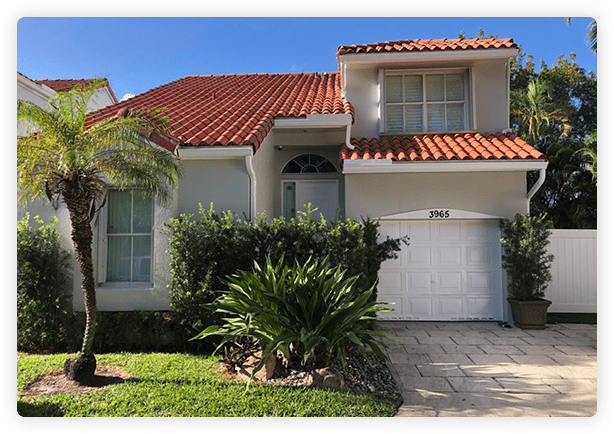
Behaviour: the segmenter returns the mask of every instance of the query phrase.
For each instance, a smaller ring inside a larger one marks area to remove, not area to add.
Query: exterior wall
[[[358,174],[345,174],[345,191],[346,217],[360,221],[361,217],[372,218],[410,211],[434,208],[449,208],[475,212],[507,218],[511,218],[517,213],[525,213],[527,208],[525,172],[482,172],[478,173]]]
[[[212,202],[215,212],[231,211],[241,217],[250,213],[249,204],[250,196],[250,182],[244,158],[231,159],[182,160],[183,175],[179,180],[178,214],[193,214],[197,217],[200,203],[206,211]]]
[[[269,134],[261,144],[252,159],[252,163],[256,176],[256,214],[260,214],[265,213],[268,218],[275,217],[277,214],[274,207],[274,197],[275,193],[274,188],[275,178],[273,175],[275,172],[275,159],[276,155],[275,144],[275,134]]]
[[[548,312],[578,313],[583,312],[597,312],[597,230],[552,230],[548,251],[555,256],[551,269],[552,279],[545,292],[545,298],[553,302]]]
[[[502,60],[481,60],[466,62],[451,62],[443,64],[428,64],[422,63],[414,66],[409,63],[405,66],[394,66],[394,69],[472,67],[474,72],[475,99],[472,103],[476,114],[475,124],[478,132],[483,133],[488,132],[493,133],[509,127],[508,105],[508,79],[506,61]],[[373,65],[366,67],[348,67],[346,71],[346,98],[353,104],[355,111],[355,122],[352,128],[352,137],[365,138],[379,137],[380,108],[379,69],[386,69],[384,65],[380,66]]]

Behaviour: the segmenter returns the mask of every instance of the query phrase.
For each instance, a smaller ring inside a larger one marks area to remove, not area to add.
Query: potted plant
[[[535,329],[544,328],[547,320],[547,310],[551,302],[543,299],[548,282],[552,279],[550,268],[554,256],[548,253],[547,248],[552,224],[543,217],[533,217],[521,214],[517,214],[513,220],[503,219],[499,222],[502,233],[501,243],[504,249],[502,257],[502,266],[507,271],[508,281],[508,301],[511,307],[513,320],[516,326],[527,329]]]

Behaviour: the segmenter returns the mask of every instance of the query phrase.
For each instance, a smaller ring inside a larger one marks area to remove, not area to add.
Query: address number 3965
[[[450,211],[448,210],[432,210],[430,211],[429,212],[429,218],[431,219],[436,218],[449,218],[450,216]]]

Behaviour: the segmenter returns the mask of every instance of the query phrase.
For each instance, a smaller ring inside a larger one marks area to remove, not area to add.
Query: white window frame
[[[153,199],[151,199],[152,213],[151,231],[150,274],[150,278],[149,282],[117,281],[107,281],[108,263],[108,243],[109,235],[107,231],[109,207],[109,201],[105,204],[98,217],[98,234],[99,240],[97,248],[97,272],[96,281],[98,287],[111,287],[116,288],[120,287],[133,288],[149,288],[153,287],[154,258],[154,232],[155,204]],[[112,191],[120,191],[115,188],[110,188],[109,193]],[[124,189],[132,192],[134,195],[134,189]],[[113,234],[112,236],[127,235],[125,234]],[[133,207],[133,201],[131,201],[131,208]],[[131,216],[134,211],[131,209]]]
[[[475,101],[474,71],[472,67],[460,67],[458,68],[441,68],[388,70],[384,69],[379,70],[380,96],[380,135],[389,135],[422,134],[429,133],[452,133],[466,131],[475,130],[475,121],[476,117],[474,100]],[[463,74],[464,92],[464,128],[460,130],[434,131],[428,131],[427,124],[427,108],[429,104],[449,104],[453,102],[426,102],[426,81],[425,77],[428,75],[440,75],[442,74]],[[386,103],[386,77],[393,76],[408,76],[410,75],[421,75],[423,78],[422,82],[423,90],[423,101],[416,103]],[[422,105],[422,113],[423,131],[412,132],[408,132],[404,130],[399,132],[388,132],[386,129],[386,108],[388,104],[405,106],[410,105]]]

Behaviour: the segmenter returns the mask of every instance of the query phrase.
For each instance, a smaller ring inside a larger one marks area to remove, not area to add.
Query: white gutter
[[[177,148],[177,154],[181,159],[188,160],[198,160],[221,159],[242,159],[248,156],[253,156],[253,148],[250,146],[230,146],[226,147],[222,146],[182,146]]]
[[[407,162],[394,162],[390,159],[356,160],[345,159],[343,165],[343,174],[366,174],[389,173],[432,173],[455,172],[500,172],[545,170],[547,166],[548,162],[540,160],[516,160],[494,161],[490,160],[470,161],[461,161],[457,160],[449,161],[429,161]]]

